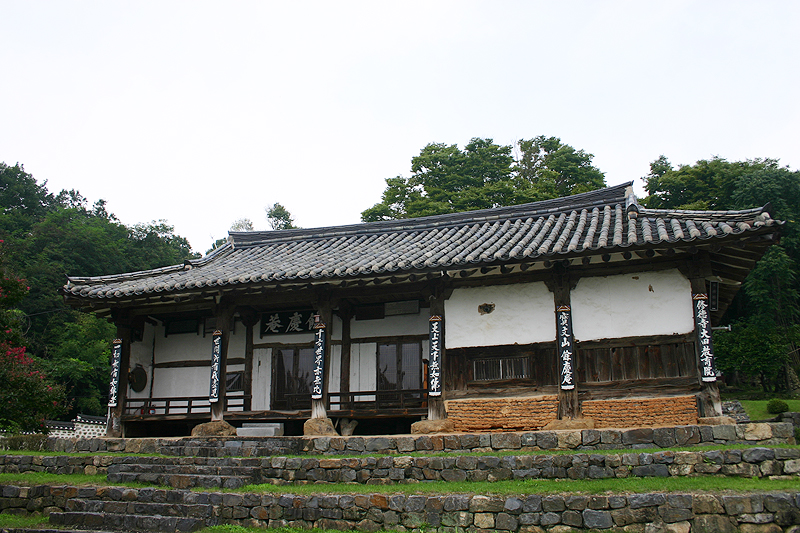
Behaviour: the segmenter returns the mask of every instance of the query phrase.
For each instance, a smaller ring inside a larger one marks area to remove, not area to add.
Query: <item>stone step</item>
[[[219,475],[176,474],[143,473],[127,472],[108,474],[107,478],[110,483],[126,483],[137,482],[158,485],[162,485],[180,489],[185,489],[195,487],[210,488],[219,487],[231,489],[236,489],[249,484],[260,483],[259,477],[249,476]]]
[[[244,466],[221,466],[198,464],[172,465],[168,464],[143,464],[132,463],[128,464],[117,464],[108,466],[107,474],[128,473],[134,473],[147,474],[151,473],[162,474],[187,474],[229,476],[239,476],[244,477],[253,476],[257,476],[262,465],[256,467]]]
[[[116,531],[130,532],[135,531],[154,531],[164,533],[177,533],[195,531],[208,525],[204,519],[155,515],[115,514],[92,512],[51,512],[50,517],[50,523],[54,525],[72,527],[82,530],[96,530],[100,528]]]

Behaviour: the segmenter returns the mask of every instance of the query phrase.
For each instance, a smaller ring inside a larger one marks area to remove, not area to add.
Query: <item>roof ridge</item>
[[[534,216],[560,212],[566,207],[571,211],[601,205],[616,203],[625,203],[626,193],[634,182],[630,181],[617,185],[573,195],[521,204],[454,213],[450,213],[403,219],[301,229],[243,232],[228,232],[235,247],[257,246],[269,242],[280,242],[302,238],[326,238],[349,235],[364,234],[376,234],[395,231],[429,229],[483,222],[516,215]]]

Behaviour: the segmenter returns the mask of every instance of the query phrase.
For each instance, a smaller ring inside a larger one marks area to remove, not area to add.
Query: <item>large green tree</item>
[[[800,344],[797,265],[800,260],[800,241],[796,224],[800,210],[800,172],[782,166],[775,159],[760,159],[732,162],[718,157],[675,168],[664,155],[652,162],[650,172],[644,179],[649,196],[643,199],[644,205],[654,208],[707,209],[741,209],[771,205],[771,216],[787,222],[782,231],[781,244],[770,248],[745,281],[723,320],[733,325],[732,332],[720,332],[715,335],[718,367],[730,377],[749,376],[757,379],[766,392],[796,393],[799,386],[796,375],[800,362],[797,351]]]
[[[592,155],[564,144],[558,138],[541,136],[530,140],[520,140],[515,146],[495,144],[492,139],[473,138],[461,149],[456,145],[437,143],[428,144],[411,161],[411,176],[388,178],[381,202],[362,212],[362,221],[367,222],[416,217],[512,205],[588,191],[605,186],[603,174],[591,164]]]
[[[173,228],[163,220],[127,227],[109,212],[103,199],[91,206],[78,191],[72,190],[52,194],[20,165],[10,166],[0,163],[0,239],[5,241],[8,265],[28,282],[30,292],[15,305],[14,311],[24,324],[26,353],[35,357],[50,374],[69,387],[69,394],[74,410],[90,414],[104,414],[103,404],[109,370],[108,356],[114,333],[113,326],[90,315],[83,315],[67,308],[58,292],[69,276],[92,276],[142,270],[180,263],[194,255],[186,239],[174,234]]]

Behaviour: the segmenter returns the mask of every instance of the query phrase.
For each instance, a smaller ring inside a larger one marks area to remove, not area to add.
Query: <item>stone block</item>
[[[591,509],[587,509],[582,512],[583,525],[587,528],[594,529],[607,529],[613,526],[613,520],[610,512],[606,511]]]
[[[622,434],[622,443],[627,445],[644,444],[653,444],[654,429],[650,428],[639,428],[624,431]]]
[[[770,439],[773,437],[771,424],[767,423],[752,423],[744,425],[744,439],[750,441],[760,441]]]
[[[697,516],[693,521],[691,533],[735,533],[736,528],[729,518],[723,515],[708,514],[708,515]]]

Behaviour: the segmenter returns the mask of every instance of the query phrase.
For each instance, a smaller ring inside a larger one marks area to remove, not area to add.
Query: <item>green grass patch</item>
[[[0,473],[0,484],[6,484],[22,486],[47,485],[92,486],[110,486],[105,474],[88,475],[84,474],[54,474],[42,472],[25,472],[23,473]],[[124,483],[114,483],[113,486],[133,488],[156,488],[171,489],[171,487],[138,482],[128,482]]]
[[[0,450],[0,456],[7,455],[52,456],[85,457],[167,457],[166,455],[160,454],[129,453],[121,452],[67,452],[45,451],[13,450]]]
[[[108,485],[106,475],[102,474],[91,475],[79,474],[53,474],[42,472],[25,472],[23,473],[0,473],[0,484],[12,484],[29,486],[38,485]]]
[[[775,418],[777,415],[767,412],[767,407],[768,400],[739,400],[751,420],[763,420]],[[789,400],[785,400],[789,407],[789,412],[796,412],[800,411],[800,399]]]
[[[21,515],[6,513],[0,513],[0,528],[34,528],[48,522],[49,518],[41,514]]]
[[[576,480],[566,479],[534,479],[522,481],[515,480],[491,482],[448,482],[440,481],[404,484],[378,485],[340,484],[276,485],[269,484],[251,485],[228,492],[287,494],[358,494],[381,493],[426,494],[453,494],[458,493],[506,495],[515,494],[541,494],[572,493],[593,494],[606,493],[677,492],[706,491],[710,492],[729,491],[740,492],[798,490],[798,478],[786,479],[742,478],[709,476],[705,477],[666,477],[595,479]]]
[[[236,525],[218,525],[199,530],[197,533],[264,533],[265,528],[255,528]],[[305,529],[287,527],[268,529],[269,533],[341,533],[341,531],[335,530],[330,530],[317,528]],[[396,530],[389,530],[383,529],[381,531],[388,532],[392,532]]]

